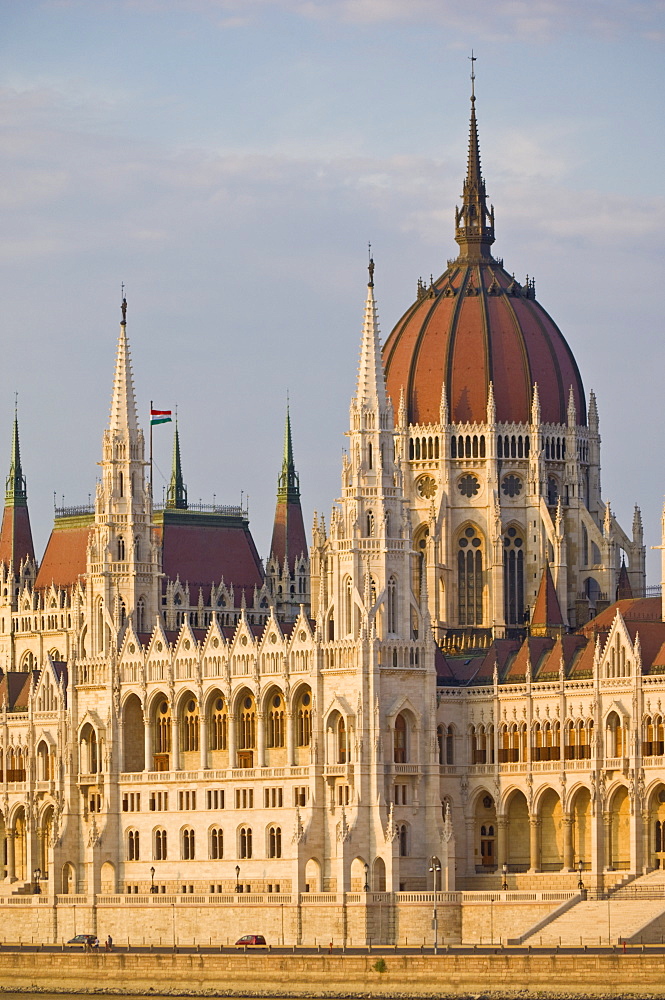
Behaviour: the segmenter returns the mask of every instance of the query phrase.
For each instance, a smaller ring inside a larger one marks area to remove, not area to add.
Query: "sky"
[[[288,394],[306,527],[339,496],[341,459],[357,368],[370,242],[376,264],[375,290],[384,339],[415,298],[418,277],[438,276],[457,251],[452,229],[466,165],[471,51],[475,53],[477,107],[483,172],[496,215],[495,253],[520,280],[534,275],[538,300],[557,322],[577,358],[586,391],[596,390],[601,424],[603,496],[629,531],[635,502],[642,506],[647,546],[659,545],[665,478],[661,416],[665,354],[662,319],[665,146],[663,123],[665,4],[659,0],[194,0],[0,0],[0,269],[3,307],[0,325],[0,468],[8,462],[16,392],[35,546],[43,553],[57,505],[84,505],[94,490],[109,407],[123,282],[139,415],[147,436],[149,406],[178,409],[183,468],[191,502],[247,503],[259,553],[268,556]],[[159,502],[170,471],[171,427],[154,429],[154,496]],[[648,551],[649,584],[660,580],[658,552]]]

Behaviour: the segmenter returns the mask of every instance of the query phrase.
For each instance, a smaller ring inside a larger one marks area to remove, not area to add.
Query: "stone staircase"
[[[518,942],[534,946],[554,947],[560,944],[567,946],[602,945],[615,945],[623,941],[637,943],[660,943],[665,935],[665,870],[657,870],[620,885],[607,899],[591,899],[580,902],[543,926],[537,926],[520,938]]]

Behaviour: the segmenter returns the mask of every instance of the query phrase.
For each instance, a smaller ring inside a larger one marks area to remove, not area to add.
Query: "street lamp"
[[[502,891],[508,891],[507,873],[508,875],[508,865],[504,862],[502,866],[503,878],[502,887]]]
[[[42,870],[38,867],[33,871],[34,884],[35,882],[33,893],[36,894],[41,894],[40,882],[42,875]]]
[[[155,869],[153,865],[150,869],[151,883],[150,892],[154,894],[158,890],[154,883]]]
[[[578,861],[578,890],[583,891],[585,887],[583,881],[582,877],[583,867],[583,862],[581,858]]]
[[[235,866],[236,879],[235,892],[240,894],[241,888],[239,882],[240,868],[239,864]]]
[[[437,883],[437,876],[441,871],[441,867],[440,863],[436,857],[432,857],[431,862],[430,871],[433,875],[433,914],[432,927],[434,931],[434,952],[436,955],[438,948],[438,917],[436,901]]]
[[[363,892],[369,892],[370,890],[368,879],[369,866],[366,861],[364,864],[364,881]]]

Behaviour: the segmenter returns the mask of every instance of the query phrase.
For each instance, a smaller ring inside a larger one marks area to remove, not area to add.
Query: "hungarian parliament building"
[[[15,418],[0,539],[0,780],[1,896],[116,898],[130,894],[299,898],[308,894],[399,893],[530,886],[607,885],[657,869],[665,856],[665,625],[660,593],[647,594],[641,513],[623,527],[602,497],[599,406],[584,385],[568,341],[537,300],[534,280],[518,281],[492,253],[496,219],[486,197],[473,95],[466,174],[453,225],[458,251],[439,278],[417,282],[415,299],[381,344],[373,262],[369,266],[355,392],[350,380],[348,447],[342,462],[340,499],[305,532],[288,413],[271,548],[263,562],[254,544],[245,508],[188,503],[176,425],[170,485],[162,506],[153,503],[130,356],[127,304],[123,299],[108,425],[102,432],[99,481],[91,506],[58,509],[44,555],[35,552]]]

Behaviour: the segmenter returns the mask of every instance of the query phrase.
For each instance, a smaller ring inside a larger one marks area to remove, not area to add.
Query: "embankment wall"
[[[665,956],[645,953],[574,954],[514,954],[505,949],[489,955],[383,956],[383,971],[379,971],[377,954],[362,956],[296,955],[288,956],[272,954],[230,955],[35,953],[0,952],[0,987],[7,989],[81,990],[120,989],[128,993],[145,990],[181,992],[205,991],[236,992],[245,996],[263,993],[282,994],[289,997],[363,994],[372,996],[411,995],[508,994],[519,991],[557,996],[571,994],[588,997],[637,995],[653,997],[665,995]]]

